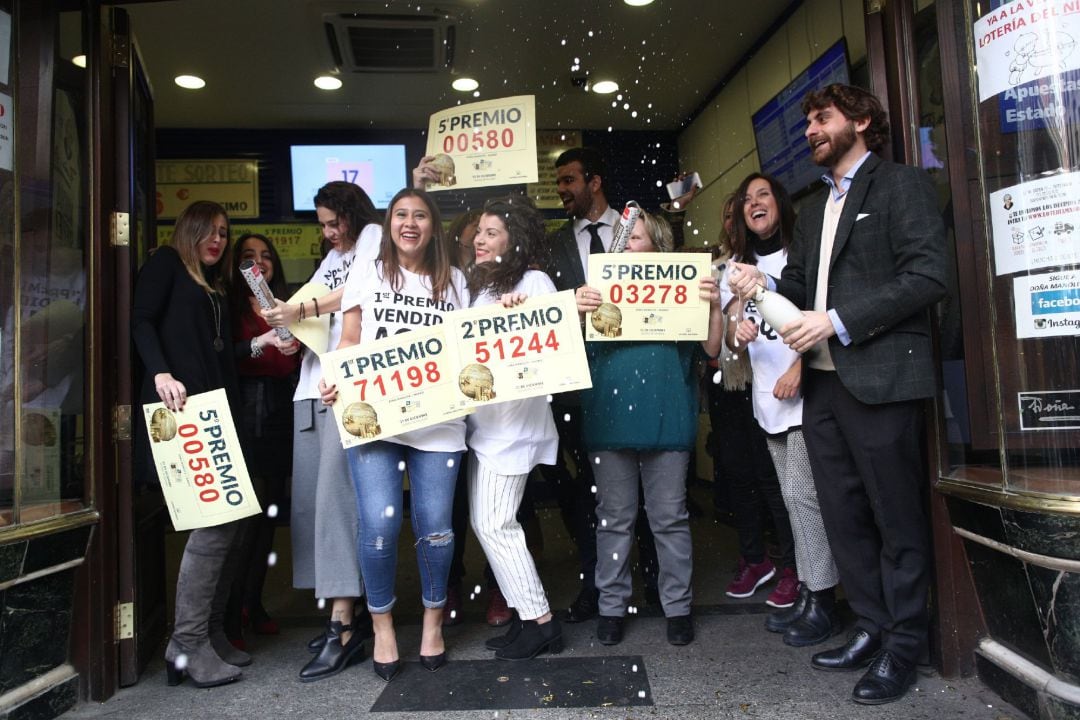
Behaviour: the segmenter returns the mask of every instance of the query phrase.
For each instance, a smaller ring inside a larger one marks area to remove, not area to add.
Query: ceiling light
[[[592,91],[599,94],[609,94],[617,91],[620,88],[616,82],[609,80],[603,80],[595,83],[591,86]]]
[[[314,85],[318,88],[324,90],[336,90],[341,88],[343,84],[339,78],[332,76],[320,76],[314,79]]]
[[[458,91],[465,92],[469,92],[477,90],[480,84],[475,79],[466,77],[461,77],[456,79],[452,83],[452,88]]]
[[[74,56],[71,61],[75,65],[81,68],[85,68],[87,65],[87,58],[85,54],[79,54],[81,55]]]
[[[645,6],[652,3],[654,0],[623,0],[627,5],[637,7],[641,6]]]
[[[200,77],[192,75],[180,75],[174,78],[174,82],[179,86],[186,89],[200,89],[206,86],[205,81]]]

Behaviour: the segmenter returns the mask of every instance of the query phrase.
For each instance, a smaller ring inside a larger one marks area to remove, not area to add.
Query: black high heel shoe
[[[373,659],[372,662],[374,673],[388,683],[399,673],[401,665],[400,659],[387,663],[381,663]]]
[[[435,672],[447,664],[447,655],[445,651],[436,655],[427,656],[422,654],[419,656],[421,665],[430,672]]]
[[[352,625],[345,625],[338,621],[331,621],[328,628],[326,642],[318,655],[314,658],[300,671],[299,678],[301,682],[311,682],[330,677],[339,673],[352,663],[362,660],[364,655],[363,646],[366,637]],[[341,635],[346,632],[352,633],[348,643],[341,643]]]

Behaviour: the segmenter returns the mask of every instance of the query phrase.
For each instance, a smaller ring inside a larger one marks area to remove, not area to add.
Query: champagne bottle
[[[778,331],[788,323],[802,316],[803,312],[794,304],[786,298],[778,293],[767,289],[763,287],[759,287],[753,296],[759,313],[768,324]]]

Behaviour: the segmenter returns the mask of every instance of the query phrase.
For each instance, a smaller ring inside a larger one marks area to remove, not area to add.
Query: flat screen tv
[[[811,63],[809,67],[752,116],[752,122],[761,172],[777,177],[792,196],[797,195],[815,186],[824,171],[811,160],[809,146],[804,136],[807,121],[799,106],[807,92],[835,82],[849,84],[849,70],[844,40],[842,38]]]
[[[343,180],[357,184],[365,190],[377,208],[385,209],[394,195],[406,185],[405,145],[292,145],[290,149],[291,161],[291,182],[294,212],[314,211],[314,197],[319,188],[331,180]]]

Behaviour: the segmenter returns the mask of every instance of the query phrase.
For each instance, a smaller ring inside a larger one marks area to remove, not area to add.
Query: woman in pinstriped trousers
[[[506,634],[486,642],[497,658],[511,660],[529,659],[542,652],[561,653],[562,640],[559,622],[554,618],[516,516],[530,471],[538,464],[554,464],[559,440],[548,403],[543,396],[482,406],[467,418],[468,478],[471,523],[509,606],[517,613]],[[474,306],[502,302],[508,308],[530,296],[555,292],[555,287],[546,274],[528,268],[543,264],[538,256],[544,247],[545,233],[541,216],[525,196],[494,199],[486,203],[474,241],[475,263],[469,274],[469,290]]]

